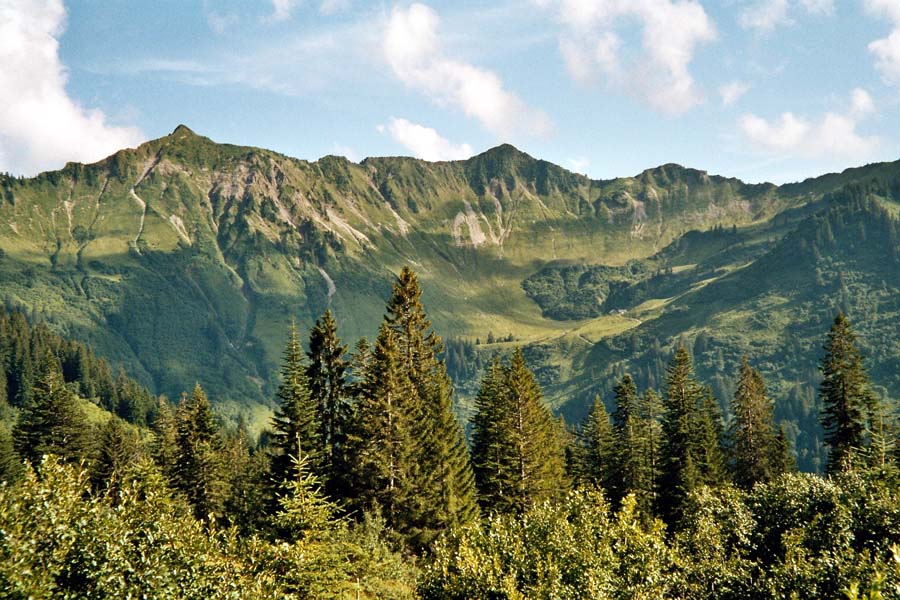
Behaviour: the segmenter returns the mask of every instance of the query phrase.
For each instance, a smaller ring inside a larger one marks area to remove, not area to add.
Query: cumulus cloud
[[[781,25],[789,25],[794,22],[790,14],[801,10],[807,14],[811,15],[826,16],[834,13],[834,0],[797,0],[793,1],[785,0],[759,0],[746,7],[739,13],[738,21],[742,28],[756,30],[762,32],[770,31]]]
[[[771,122],[753,114],[747,114],[741,117],[738,124],[741,131],[747,140],[760,151],[783,156],[806,158],[837,157],[861,158],[870,155],[880,144],[878,136],[865,136],[856,131],[859,123],[875,112],[875,105],[869,93],[858,87],[852,93],[849,106],[844,113],[829,112],[816,122],[787,112]]]
[[[298,5],[298,0],[272,0],[272,12],[268,19],[275,22],[284,21],[290,18],[293,11]]]
[[[900,84],[900,0],[865,0],[865,5],[868,11],[876,16],[888,18],[893,24],[893,28],[888,37],[871,42],[868,46],[869,51],[876,56],[876,67],[886,83],[893,84]]]
[[[377,130],[382,133],[387,133],[397,142],[411,151],[415,157],[430,161],[458,160],[471,157],[473,153],[472,148],[467,144],[456,145],[441,136],[435,129],[411,122],[405,119],[392,117],[387,125],[379,125]]]
[[[348,10],[351,4],[351,0],[322,0],[319,6],[319,12],[323,15],[330,15]]]
[[[438,104],[458,107],[468,116],[476,119],[487,129],[501,136],[507,136],[515,132],[524,132],[540,135],[546,134],[550,128],[549,119],[543,112],[530,108],[514,94],[506,90],[500,78],[492,71],[445,56],[438,31],[440,19],[434,10],[424,4],[416,3],[406,8],[395,8],[390,15],[383,39],[383,49],[388,63],[396,76],[408,86],[426,94]]]
[[[746,83],[741,81],[733,81],[721,86],[718,90],[724,106],[730,106],[736,103],[751,87]]]
[[[655,109],[668,114],[682,114],[702,100],[689,69],[697,47],[717,38],[715,27],[698,0],[533,0],[540,6],[554,10],[566,30],[558,43],[570,76],[581,82],[588,82],[598,73],[614,86],[625,89],[642,99]],[[641,28],[641,52],[630,60],[625,59],[625,43],[620,33],[622,27],[636,22]]]
[[[144,138],[136,128],[112,126],[103,112],[84,108],[72,99],[66,92],[66,71],[60,60],[58,39],[65,29],[66,12],[61,0],[38,0],[27,2],[0,1],[0,170],[24,174],[33,174],[42,170],[61,167],[66,161],[96,161],[122,148],[135,145]]]

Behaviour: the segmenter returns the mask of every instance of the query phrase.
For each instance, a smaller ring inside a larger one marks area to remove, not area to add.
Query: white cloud
[[[411,151],[415,157],[430,161],[456,160],[470,158],[473,154],[472,148],[467,144],[455,145],[439,135],[435,129],[413,123],[405,119],[392,117],[387,125],[378,125],[377,130],[382,133],[387,133],[397,142]]]
[[[351,5],[351,0],[322,0],[319,7],[319,13],[325,15],[330,15],[348,10]]]
[[[269,20],[276,22],[288,20],[290,18],[293,11],[299,3],[298,0],[272,0],[272,7],[273,11],[269,18]]]
[[[876,56],[876,68],[880,73],[885,82],[892,84],[900,84],[900,0],[865,0],[865,5],[868,11],[877,16],[884,16],[893,23],[893,28],[888,37],[871,42],[868,46],[869,51]]]
[[[233,13],[221,14],[215,11],[206,11],[206,17],[207,23],[211,30],[217,34],[220,35],[224,34],[229,28],[238,24],[239,22],[239,17]]]
[[[769,121],[752,114],[746,114],[740,118],[738,125],[745,138],[760,151],[782,156],[806,158],[839,157],[859,159],[870,155],[880,144],[878,136],[863,136],[856,130],[859,123],[876,110],[870,95],[862,88],[853,90],[849,109],[844,113],[828,112],[818,121],[796,116],[790,112],[783,113],[777,120]]]
[[[698,45],[715,40],[717,36],[713,23],[697,0],[533,0],[537,5],[555,10],[559,20],[565,27],[565,34],[560,38],[559,47],[572,78],[582,82],[589,81],[597,71],[612,85],[629,91],[658,111],[670,114],[683,113],[700,102],[701,98],[689,69]],[[642,53],[626,62],[623,56],[625,43],[619,34],[621,25],[636,22],[640,25]]]
[[[392,12],[383,37],[383,47],[386,59],[396,76],[408,86],[426,94],[438,104],[454,106],[460,109],[468,116],[476,119],[487,129],[501,136],[507,136],[520,131],[540,135],[546,134],[550,129],[550,121],[543,112],[530,108],[514,94],[506,90],[500,78],[493,72],[444,55],[438,33],[439,15],[425,4],[415,3],[407,9],[395,8]]]
[[[66,12],[61,0],[37,0],[29,2],[15,2],[0,0],[0,162],[0,170],[31,175],[42,170],[61,167],[66,161],[96,161],[122,148],[138,144],[144,137],[136,128],[111,126],[102,111],[83,108],[66,93],[66,70],[60,60],[58,39],[65,29]]]
[[[779,26],[794,24],[790,14],[802,9],[806,14],[818,16],[831,16],[834,12],[834,0],[757,0],[752,4],[744,8],[738,16],[738,22],[744,29],[751,29],[761,32],[768,32]]]
[[[800,0],[800,5],[810,14],[828,16],[834,14],[834,0]]]
[[[745,8],[738,17],[738,21],[741,26],[746,29],[753,29],[761,31],[768,31],[774,29],[776,26],[789,24],[792,22],[788,16],[788,4],[787,0],[764,0]]]
[[[724,106],[730,106],[736,103],[751,87],[746,83],[741,81],[733,81],[719,87],[719,92]]]

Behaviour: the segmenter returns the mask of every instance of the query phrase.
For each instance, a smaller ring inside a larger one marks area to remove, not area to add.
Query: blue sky
[[[792,181],[869,162],[900,159],[900,0],[569,0],[374,2],[355,0],[176,1],[0,0],[0,170],[23,175],[60,167],[68,160],[95,161],[122,147],[167,134],[180,122],[217,141],[264,147],[311,160],[327,154],[343,154],[354,160],[377,155],[412,155],[430,159],[461,158],[507,141],[534,155],[597,178],[631,175],[670,161],[749,181]]]

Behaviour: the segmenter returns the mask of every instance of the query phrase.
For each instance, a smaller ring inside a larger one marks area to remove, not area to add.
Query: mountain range
[[[592,180],[503,144],[464,161],[430,162],[404,157],[368,158],[358,163],[332,155],[311,163],[262,149],[216,143],[180,125],[169,135],[88,165],[75,164],[28,179],[0,175],[0,290],[8,307],[24,309],[68,336],[84,341],[152,390],[175,397],[199,381],[226,414],[246,413],[261,423],[271,406],[277,368],[290,320],[307,329],[327,307],[335,312],[345,342],[375,334],[395,273],[408,264],[420,275],[425,306],[437,332],[446,338],[455,363],[476,360],[521,344],[552,405],[571,423],[580,421],[595,393],[607,398],[616,378],[631,371],[640,386],[662,387],[672,347],[682,342],[692,350],[699,374],[726,407],[742,355],[761,368],[802,467],[815,470],[823,465],[816,390],[819,350],[836,311],[845,311],[856,326],[878,394],[900,399],[900,246],[897,217],[900,206],[900,162],[875,164],[788,185],[750,184],[669,163],[623,179]],[[463,416],[478,381],[477,369],[452,369]]]

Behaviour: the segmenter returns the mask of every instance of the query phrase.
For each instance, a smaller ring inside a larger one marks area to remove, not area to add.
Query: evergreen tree
[[[175,464],[173,485],[185,495],[193,507],[195,515],[198,519],[211,520],[221,516],[223,503],[227,493],[222,461],[222,440],[213,416],[209,401],[198,383],[191,396],[184,395],[179,407],[178,417],[177,454]]]
[[[499,356],[495,355],[484,375],[475,402],[475,413],[472,419],[472,461],[479,502],[486,509],[504,504],[512,489],[511,483],[503,477],[511,472],[509,442],[503,435],[504,429],[508,424],[507,417],[504,413],[505,407],[504,371]]]
[[[230,523],[238,527],[240,531],[248,533],[262,529],[266,526],[270,487],[269,473],[270,463],[266,452],[256,451],[249,434],[243,417],[241,417],[236,431],[225,439],[223,456],[228,466],[227,479],[228,494],[225,500],[224,509]]]
[[[421,421],[413,387],[403,365],[395,334],[386,324],[382,325],[367,364],[355,414],[355,420],[348,439],[355,496],[355,508],[362,510],[378,508],[392,527],[411,537],[416,537],[422,520],[420,496],[421,490],[417,480],[421,450],[415,431]]]
[[[304,455],[298,445],[294,466],[297,476],[295,480],[284,482],[279,499],[279,509],[273,520],[276,530],[280,536],[291,541],[318,538],[334,527],[337,508],[327,497],[322,488],[321,480],[309,469]]]
[[[586,480],[596,486],[609,490],[611,483],[614,459],[615,443],[609,415],[600,396],[596,395],[591,409],[584,424],[579,433],[580,443],[583,454],[581,474]]]
[[[14,445],[13,435],[10,429],[4,425],[0,425],[0,483],[6,482],[11,484],[16,481],[23,471],[23,462],[19,455],[15,450]]]
[[[645,502],[639,503],[647,514],[652,514],[658,504],[660,482],[662,466],[662,450],[664,437],[663,433],[662,422],[664,411],[662,401],[658,393],[651,389],[647,389],[641,399],[641,412],[645,428],[647,471],[647,484],[648,496]]]
[[[141,456],[140,438],[137,432],[130,428],[118,417],[112,416],[100,427],[95,454],[95,459],[91,467],[91,477],[96,489],[105,488],[113,493],[118,490],[122,475],[125,469],[133,465]]]
[[[329,308],[311,330],[308,354],[309,362],[306,370],[312,403],[316,406],[319,429],[317,433],[322,455],[322,471],[326,487],[332,494],[336,491],[338,478],[336,474],[343,469],[341,453],[349,415],[348,391],[346,378],[347,362],[344,356],[347,349],[341,342],[337,335],[337,325]]]
[[[559,426],[542,402],[541,392],[532,372],[528,369],[521,351],[518,347],[501,375],[494,366],[485,376],[480,395],[480,409],[475,421],[479,424],[478,444],[473,459],[478,468],[480,486],[486,493],[481,500],[486,509],[503,513],[512,512],[519,514],[539,502],[556,497],[567,487],[564,465],[565,453]]]
[[[786,458],[780,456],[779,433],[775,427],[773,412],[774,404],[767,394],[762,376],[757,370],[751,367],[745,355],[739,372],[736,389],[732,405],[733,419],[728,433],[731,471],[733,480],[740,488],[749,489],[756,483],[770,481],[783,472]]]
[[[727,473],[725,457],[723,450],[724,434],[724,424],[720,406],[710,387],[703,387],[696,414],[695,437],[695,450],[697,458],[696,462],[701,478],[701,484],[714,486],[723,484],[727,478]]]
[[[172,406],[165,397],[161,397],[158,401],[158,406],[153,423],[152,430],[154,435],[150,450],[153,460],[170,482],[174,481],[178,451],[178,421]]]
[[[869,380],[862,363],[862,357],[856,345],[856,336],[848,319],[840,311],[834,321],[824,347],[825,354],[820,363],[822,378],[819,393],[822,403],[822,425],[825,432],[825,441],[829,448],[827,472],[832,473],[851,468],[854,461],[854,453],[866,446],[865,432],[868,426],[867,418],[875,411],[875,400],[870,388]]]
[[[388,303],[385,321],[395,335],[402,363],[414,392],[413,400],[417,405],[415,411],[422,416],[417,430],[421,454],[418,461],[421,466],[421,499],[429,514],[423,526],[432,536],[444,529],[472,521],[477,515],[477,509],[474,480],[470,459],[462,430],[453,410],[452,387],[445,365],[438,357],[443,351],[441,340],[432,330],[421,302],[421,291],[416,274],[405,266],[394,284],[393,293]]]
[[[322,455],[319,434],[320,426],[314,401],[311,396],[301,347],[295,324],[291,323],[288,340],[283,356],[281,372],[281,382],[277,391],[279,404],[272,422],[273,429],[272,442],[274,454],[272,460],[272,482],[276,487],[285,481],[292,481],[296,478],[294,454],[298,444],[309,461],[310,468],[317,472],[321,470]]]
[[[797,470],[796,460],[786,433],[784,427],[780,426],[773,445],[771,462],[773,466],[773,470],[777,474],[791,473]]]
[[[675,523],[681,518],[685,502],[692,491],[702,484],[702,474],[698,463],[697,440],[695,439],[698,408],[703,397],[703,391],[694,378],[692,361],[684,345],[678,347],[674,356],[667,369],[667,387],[664,399],[663,442],[661,454],[660,492],[658,498],[659,512],[670,523]]]
[[[28,403],[13,430],[14,446],[18,454],[36,465],[44,454],[53,454],[69,461],[77,461],[84,456],[88,446],[86,420],[75,396],[66,385],[61,374],[54,361],[46,360],[44,373],[35,385]]]
[[[613,416],[614,451],[612,457],[612,470],[610,484],[610,494],[616,503],[620,503],[623,498],[629,494],[634,494],[640,506],[646,511],[652,510],[653,479],[651,471],[650,438],[649,424],[643,414],[642,400],[638,395],[636,386],[631,376],[626,374],[614,390],[616,405],[616,410]]]

